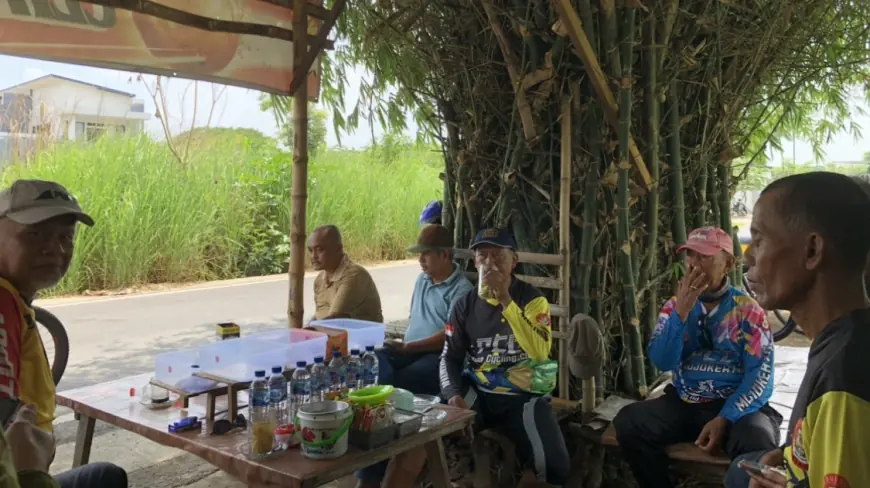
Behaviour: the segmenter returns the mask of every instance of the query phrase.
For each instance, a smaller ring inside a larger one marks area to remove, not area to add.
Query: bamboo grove
[[[768,148],[777,147],[782,134],[794,134],[818,144],[849,125],[849,99],[867,80],[870,4],[862,1],[736,0],[373,0],[351,3],[337,27],[342,41],[324,65],[324,101],[336,109],[334,120],[339,129],[353,127],[363,118],[395,128],[403,128],[407,111],[440,142],[445,157],[444,182],[445,224],[454,229],[457,243],[463,246],[482,226],[510,226],[523,250],[553,253],[558,247],[560,104],[570,96],[572,118],[571,259],[571,313],[588,313],[597,319],[610,343],[606,388],[642,396],[658,375],[645,358],[645,345],[664,299],[669,298],[682,267],[674,252],[691,228],[712,224],[730,230],[730,199],[737,181],[750,164],[764,164]],[[362,64],[372,75],[362,80],[355,110],[343,114],[348,71]],[[598,76],[584,64],[581,37],[602,69]],[[610,90],[611,106],[601,97],[601,89]],[[525,275],[546,272],[526,267]]]

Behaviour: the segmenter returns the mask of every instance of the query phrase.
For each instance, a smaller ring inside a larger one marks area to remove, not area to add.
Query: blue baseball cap
[[[516,243],[512,234],[507,229],[493,228],[488,228],[478,232],[470,246],[472,250],[482,246],[487,245],[514,250],[516,250]]]

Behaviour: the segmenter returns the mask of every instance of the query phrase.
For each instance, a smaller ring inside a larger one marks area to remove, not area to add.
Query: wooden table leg
[[[443,442],[441,437],[425,444],[425,448],[427,455],[427,461],[431,478],[434,488],[452,488]]]
[[[206,418],[208,422],[212,422],[215,420],[216,412],[216,394],[213,392],[209,392],[207,395]],[[230,418],[230,422],[234,422],[234,419]]]
[[[235,388],[230,384],[227,391],[228,413],[228,418],[230,422],[234,422],[236,418],[238,413],[237,392]],[[250,421],[250,419],[247,420]]]
[[[87,464],[89,461],[95,425],[95,420],[83,413],[80,413],[79,418],[72,467],[75,468]]]

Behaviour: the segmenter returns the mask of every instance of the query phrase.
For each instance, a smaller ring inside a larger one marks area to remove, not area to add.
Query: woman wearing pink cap
[[[766,322],[764,310],[745,292],[731,285],[728,276],[735,263],[732,237],[717,227],[705,227],[691,231],[687,243],[677,250],[686,253],[687,274],[680,283],[676,295],[665,303],[649,343],[648,356],[659,370],[673,372],[673,384],[667,387],[664,395],[653,400],[635,403],[622,409],[614,420],[618,442],[641,487],[667,488],[673,486],[668,475],[668,458],[664,447],[681,442],[693,442],[709,453],[721,449],[732,459],[744,453],[776,448],[782,416],[767,404],[773,392],[774,347],[771,332]]]

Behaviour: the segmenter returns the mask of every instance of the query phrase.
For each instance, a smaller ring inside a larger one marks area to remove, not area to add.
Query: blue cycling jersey
[[[673,371],[675,387],[683,401],[690,403],[704,403],[719,399],[728,399],[719,414],[732,422],[757,411],[767,403],[773,393],[774,355],[773,339],[762,308],[742,290],[732,286],[716,307],[708,312],[699,300],[683,323],[676,311],[676,298],[671,298],[663,307],[648,347],[649,360],[660,370]]]

